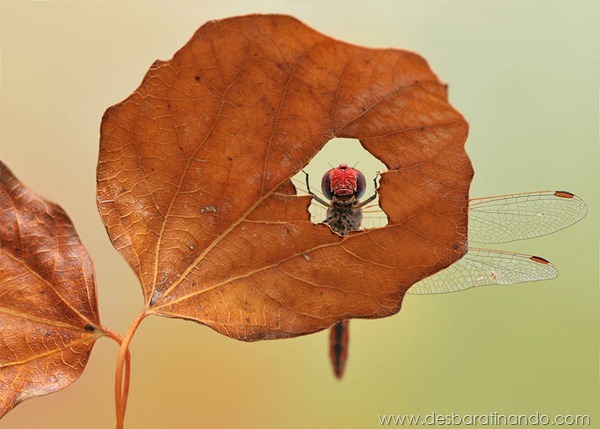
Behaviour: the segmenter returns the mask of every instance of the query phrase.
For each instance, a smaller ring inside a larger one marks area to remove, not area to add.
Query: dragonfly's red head
[[[366,183],[364,175],[357,169],[350,167],[346,164],[342,163],[336,168],[331,169],[325,173],[322,179],[322,191],[324,196],[331,200],[334,196],[342,198],[347,198],[353,195],[356,199],[360,199],[364,194],[366,190]]]

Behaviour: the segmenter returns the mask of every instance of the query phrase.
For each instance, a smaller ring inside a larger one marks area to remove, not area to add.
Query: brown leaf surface
[[[472,168],[463,146],[469,129],[463,117],[448,104],[446,88],[417,54],[394,49],[369,49],[340,42],[324,36],[289,16],[254,15],[210,22],[199,29],[190,41],[169,61],[155,61],[139,88],[128,99],[107,110],[102,122],[98,175],[98,207],[112,242],[135,271],[141,283],[148,313],[199,321],[228,336],[245,340],[287,337],[318,331],[346,318],[381,318],[397,312],[408,286],[459,259],[466,250],[467,201]],[[389,226],[339,237],[324,225],[311,224],[307,210],[311,198],[297,196],[290,180],[333,136],[355,138],[390,169],[381,179],[380,202],[389,218]]]
[[[90,258],[80,241],[70,220],[61,208],[42,199],[19,182],[5,165],[0,163],[0,417],[25,399],[54,392],[67,386],[80,376],[86,364],[95,340],[104,334],[98,317],[94,272]]]

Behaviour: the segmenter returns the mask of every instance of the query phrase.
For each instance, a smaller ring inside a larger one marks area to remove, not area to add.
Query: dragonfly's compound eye
[[[325,173],[322,179],[321,185],[321,189],[323,194],[327,199],[331,200],[333,197],[333,192],[331,188],[331,176],[334,169],[331,169]]]
[[[356,184],[355,197],[357,200],[359,199],[365,194],[366,190],[366,181],[364,175],[358,170],[354,169],[354,170],[356,174]]]

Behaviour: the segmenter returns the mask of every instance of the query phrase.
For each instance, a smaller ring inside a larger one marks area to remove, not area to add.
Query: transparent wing
[[[437,294],[461,291],[474,287],[488,285],[503,285],[542,280],[549,280],[555,278],[558,274],[556,267],[543,258],[533,256],[485,249],[470,248],[464,257],[444,270],[422,280],[411,287],[407,293],[414,294]]]
[[[468,236],[470,242],[501,243],[537,237],[549,234],[565,228],[581,220],[587,214],[587,208],[584,202],[578,197],[568,192],[560,191],[544,191],[473,199],[469,203],[469,229]]]
[[[469,203],[469,241],[478,242],[501,243],[543,236],[563,229],[581,220],[587,214],[587,207],[579,197],[564,191],[543,191],[473,199]],[[436,294],[460,291],[478,286],[514,284],[533,281],[554,279],[558,274],[556,267],[544,259],[534,256],[486,249],[470,248],[463,258],[444,270],[433,275],[413,285],[407,293],[414,294]],[[363,209],[364,218],[362,224],[363,228],[381,227],[387,225],[387,217],[375,203]],[[314,203],[309,208],[312,222],[318,223],[325,219],[326,208]],[[306,184],[295,182],[300,192],[306,192]]]

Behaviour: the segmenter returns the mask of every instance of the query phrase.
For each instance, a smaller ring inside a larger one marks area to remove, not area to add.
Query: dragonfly
[[[535,192],[469,199],[469,242],[503,243],[543,236],[563,229],[581,220],[587,214],[587,206],[579,197],[567,191],[541,191]],[[416,283],[409,289],[407,293],[422,295],[455,292],[486,285],[504,285],[552,279],[559,275],[556,267],[542,257],[495,250],[469,247],[467,253],[458,261],[447,268]],[[325,217],[316,210],[310,215],[313,221],[320,219],[322,223],[328,224],[334,233],[344,236],[361,229],[364,213],[380,215],[370,219],[372,227],[382,227],[388,218],[380,209],[367,205],[377,199],[377,175],[374,180],[375,194],[361,202],[366,190],[366,178],[359,170],[342,163],[336,168],[332,168],[325,173],[321,181],[322,197],[311,190],[308,175],[305,171],[306,193],[326,209]],[[344,320],[332,326],[329,337],[329,355],[335,376],[340,380],[344,373],[348,354],[349,334],[349,320]]]

